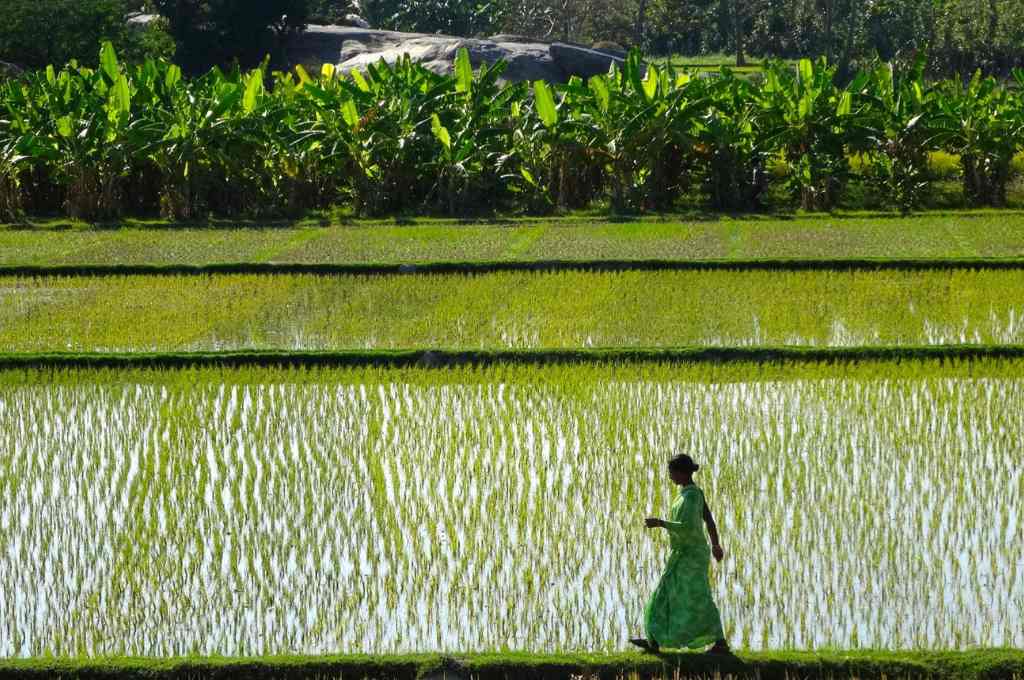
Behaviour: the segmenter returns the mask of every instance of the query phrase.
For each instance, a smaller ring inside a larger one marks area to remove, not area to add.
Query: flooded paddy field
[[[954,648],[1024,645],[1024,534],[1021,513],[1024,506],[1024,361],[773,365],[626,365],[449,369],[249,369],[5,371],[0,380],[0,656],[321,653],[345,648],[369,653],[417,650],[619,650],[641,629],[642,608],[668,553],[667,536],[643,529],[643,517],[666,514],[674,491],[663,469],[670,454],[687,451],[703,464],[697,476],[716,515],[727,559],[712,568],[712,585],[731,643],[743,648]]]
[[[545,348],[790,345],[832,347],[871,345],[1024,344],[1024,270],[937,269],[917,271],[707,271],[494,273],[478,275],[354,276],[277,275],[0,277],[0,351],[192,351],[248,348],[306,350],[421,348]]]

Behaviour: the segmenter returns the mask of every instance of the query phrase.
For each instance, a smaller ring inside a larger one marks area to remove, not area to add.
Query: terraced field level
[[[536,219],[525,218],[483,223],[418,218],[401,221],[353,220],[344,226],[323,226],[315,219],[294,226],[225,221],[206,227],[137,223],[110,230],[58,224],[51,228],[16,228],[0,226],[0,265],[188,264],[233,263],[335,263],[518,262],[544,260],[668,260],[786,258],[885,258],[1024,257],[1024,211],[1001,210],[921,214],[909,217],[836,215],[697,219],[675,216],[655,216],[645,218],[578,216]]]
[[[643,516],[665,513],[673,493],[663,463],[672,452],[689,451],[706,465],[698,475],[716,512],[728,558],[713,570],[713,585],[731,641],[743,648],[948,648],[1024,645],[1024,533],[1021,529],[1024,485],[1019,442],[1024,438],[1024,361],[984,361],[813,365],[626,365],[427,370],[6,371],[0,374],[0,624],[0,656],[317,653],[346,649],[374,652],[417,650],[616,650],[639,628],[640,610],[667,553],[667,537],[643,530]]]
[[[916,271],[724,271],[495,273],[478,275],[352,276],[278,275],[239,275],[0,278],[0,352],[71,351],[182,351],[254,349],[327,350],[345,349],[458,348],[462,349],[793,345],[827,347],[887,345],[1024,344],[1024,269],[997,271],[940,269]]]

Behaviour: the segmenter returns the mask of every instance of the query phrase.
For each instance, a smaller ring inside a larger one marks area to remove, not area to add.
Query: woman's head
[[[699,470],[700,466],[694,462],[690,456],[685,454],[678,454],[669,460],[668,467],[670,476],[675,483],[680,484],[684,483],[692,479],[692,475]]]

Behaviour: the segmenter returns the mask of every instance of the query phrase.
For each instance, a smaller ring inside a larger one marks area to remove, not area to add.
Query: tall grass
[[[639,627],[642,604],[666,558],[666,537],[644,531],[642,517],[665,512],[673,493],[663,466],[668,455],[687,450],[706,465],[699,475],[716,515],[728,557],[711,575],[730,641],[744,648],[956,648],[1023,644],[1020,510],[1024,485],[1018,449],[1024,430],[1024,388],[1019,361],[812,366],[632,366],[462,369],[451,371],[384,370],[7,371],[0,376],[0,622],[0,655],[249,654],[334,651],[619,649]]]

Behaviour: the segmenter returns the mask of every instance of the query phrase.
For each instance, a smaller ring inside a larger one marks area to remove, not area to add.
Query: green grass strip
[[[608,680],[623,678],[710,678],[720,672],[721,677],[775,679],[791,678],[880,679],[929,678],[957,680],[1010,680],[1024,677],[1024,650],[1002,649],[933,652],[911,651],[762,652],[742,653],[735,657],[717,658],[695,653],[667,653],[652,657],[635,653],[601,654],[558,654],[500,653],[445,656],[436,654],[293,657],[149,659],[129,658],[68,660],[52,659],[0,661],[0,680],[17,680],[55,677],[124,680],[130,678],[200,680],[275,678],[290,680],[325,678],[403,680],[446,677],[455,680],[567,680],[571,675]]]
[[[655,259],[577,260],[570,259],[513,261],[444,261],[402,264],[396,263],[263,263],[256,262],[214,263],[200,265],[172,264],[19,265],[0,266],[0,276],[38,277],[43,276],[62,277],[152,275],[267,274],[290,275],[302,274],[327,275],[472,274],[519,272],[583,271],[587,272],[728,270],[733,271],[793,271],[964,270],[1024,270],[1024,258],[1016,257],[996,258],[787,258],[660,260]]]
[[[33,368],[175,368],[208,366],[221,367],[402,367],[439,368],[504,364],[522,365],[616,363],[767,363],[786,362],[809,363],[846,363],[868,361],[1011,359],[1024,358],[1024,345],[916,345],[831,348],[784,346],[740,347],[715,347],[507,350],[459,350],[437,349],[328,351],[254,350],[215,352],[82,353],[68,352],[22,353],[0,353],[0,369]]]

